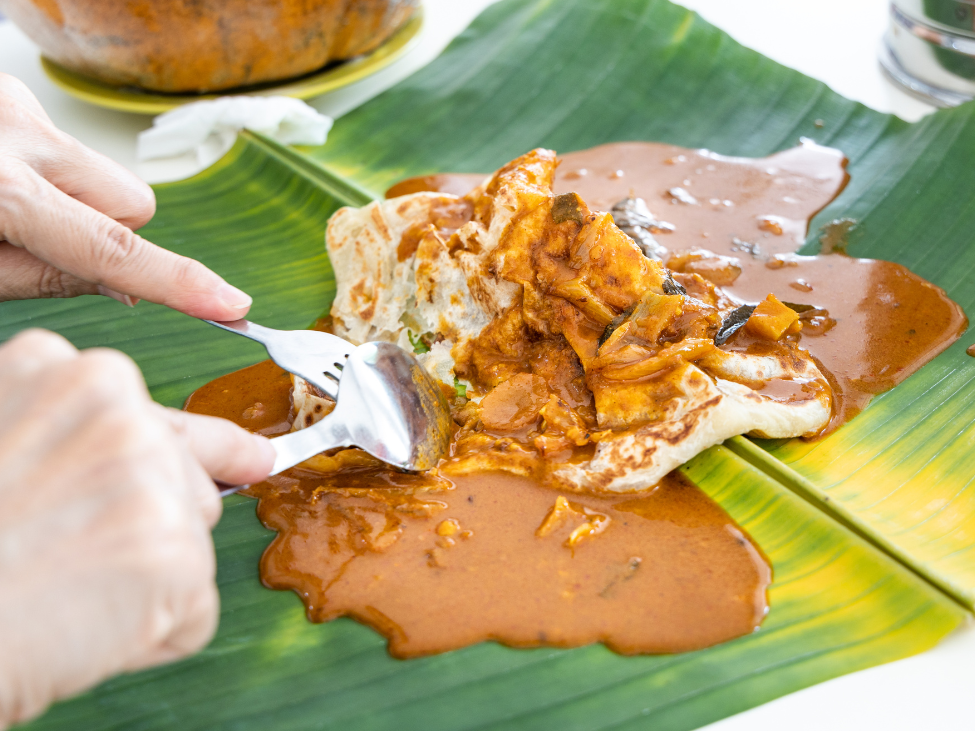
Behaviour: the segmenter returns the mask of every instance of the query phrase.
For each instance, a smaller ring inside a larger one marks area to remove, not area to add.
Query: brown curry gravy
[[[817,360],[834,390],[833,416],[823,435],[834,430],[860,412],[874,396],[892,388],[948,347],[968,328],[965,313],[938,288],[897,263],[849,257],[839,253],[802,257],[793,254],[805,241],[809,220],[838,194],[846,184],[845,159],[839,151],[808,143],[761,159],[737,158],[656,143],[631,142],[610,144],[562,155],[553,190],[557,194],[576,192],[594,210],[610,210],[616,202],[631,196],[643,198],[656,218],[674,225],[674,231],[655,233],[656,240],[672,253],[698,248],[737,259],[742,272],[731,285],[716,281],[724,291],[746,303],[758,303],[771,292],[783,301],[827,310],[826,327],[804,327],[800,344]],[[484,175],[442,174],[405,180],[389,189],[387,198],[423,190],[437,190],[462,195],[484,180]],[[749,348],[742,333],[729,341],[730,348]]]
[[[262,579],[266,586],[297,591],[312,622],[350,615],[387,636],[391,653],[401,658],[441,652],[488,639],[515,646],[574,646],[600,641],[621,653],[674,652],[704,647],[754,631],[767,611],[766,590],[772,574],[761,552],[716,504],[676,472],[646,493],[610,497],[566,493],[511,474],[487,473],[423,479],[377,467],[347,451],[351,463],[339,473],[327,475],[295,468],[252,488],[263,523],[279,532],[260,562]],[[576,191],[595,210],[607,210],[626,196],[644,197],[655,217],[675,226],[655,236],[671,253],[696,248],[737,259],[742,273],[724,289],[743,301],[758,302],[771,291],[784,300],[825,310],[806,322],[801,341],[827,372],[836,395],[831,430],[853,416],[876,394],[900,382],[957,338],[967,325],[963,313],[943,292],[895,264],[841,256],[793,257],[805,237],[809,218],[833,198],[847,181],[840,153],[808,145],[760,160],[736,159],[664,145],[626,142],[562,156],[554,192]],[[288,431],[292,417],[289,377],[268,361],[220,378],[197,391],[187,402],[187,410],[221,416],[270,437]],[[391,188],[388,197],[427,189],[463,195],[485,177],[478,175],[439,175],[407,180]],[[725,347],[747,350],[755,346],[743,334],[734,336]]]
[[[296,590],[315,623],[349,615],[388,637],[390,654],[404,658],[442,652],[490,639],[516,647],[569,647],[601,642],[623,654],[673,652],[702,648],[755,631],[765,616],[771,570],[761,551],[721,508],[685,478],[675,472],[649,492],[609,497],[562,493],[509,474],[487,473],[442,479],[431,487],[429,479],[365,464],[330,475],[294,468],[248,490],[259,499],[258,514],[264,525],[279,532],[262,557],[260,574],[266,587]],[[226,418],[269,437],[289,431],[291,415],[289,376],[267,360],[209,383],[188,398],[187,410]]]

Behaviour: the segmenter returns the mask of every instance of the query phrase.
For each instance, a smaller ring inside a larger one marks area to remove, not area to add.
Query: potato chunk
[[[757,337],[769,340],[777,341],[787,334],[799,333],[802,326],[797,313],[777,299],[773,294],[769,294],[756,308],[749,318],[745,325],[745,329],[751,334]]]

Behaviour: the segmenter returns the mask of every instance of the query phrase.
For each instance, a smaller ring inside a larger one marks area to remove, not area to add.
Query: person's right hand
[[[252,299],[197,261],[156,246],[133,232],[151,219],[156,209],[153,190],[122,166],[88,148],[55,127],[35,97],[21,81],[0,72],[0,301],[31,298],[70,297],[82,294],[105,294],[132,306],[139,298],[168,306],[192,316],[216,320],[236,320],[246,315]]]
[[[214,633],[218,611],[214,554],[209,530],[219,517],[221,503],[211,477],[233,484],[259,481],[269,473],[275,455],[268,441],[223,420],[166,409],[151,401],[138,369],[126,356],[112,350],[77,351],[62,337],[38,330],[24,332],[0,348],[0,727],[38,715],[51,701],[76,693],[114,674],[174,660],[202,648]]]

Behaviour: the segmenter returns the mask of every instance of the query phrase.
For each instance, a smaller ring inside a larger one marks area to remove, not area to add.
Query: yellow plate
[[[374,73],[388,65],[413,47],[423,23],[422,8],[385,43],[368,55],[295,79],[236,90],[232,89],[216,94],[168,94],[143,91],[130,87],[116,87],[69,70],[42,55],[41,62],[44,71],[53,82],[69,94],[94,105],[122,111],[146,114],[159,114],[190,102],[217,98],[228,95],[280,95],[303,99],[314,97],[348,85]]]

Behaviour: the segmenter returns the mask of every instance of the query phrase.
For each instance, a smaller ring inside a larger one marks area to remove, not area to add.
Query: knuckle
[[[38,195],[37,182],[29,167],[22,161],[10,155],[0,155],[0,214],[12,215],[16,216],[24,209],[29,201]]]
[[[211,577],[206,583],[196,589],[187,599],[187,604],[180,633],[171,643],[175,651],[187,654],[195,653],[207,645],[212,638],[216,631],[219,620],[219,594]]]
[[[4,392],[4,398],[9,397],[20,388],[26,387],[33,379],[41,378],[44,373],[51,374],[66,362],[75,361],[77,357],[77,349],[60,335],[37,329],[24,330],[0,347],[0,385]]]
[[[3,347],[15,352],[38,353],[55,347],[62,349],[67,342],[63,337],[52,332],[38,328],[31,328],[22,331],[9,340]]]
[[[133,379],[141,384],[141,375],[134,361],[127,355],[120,351],[108,348],[93,348],[82,352],[82,359],[86,367],[114,379],[126,380]]]
[[[104,434],[107,442],[118,452],[129,452],[151,437],[151,425],[147,425],[141,413],[135,412],[118,397],[118,392],[112,385],[111,379],[100,375],[86,379],[86,391],[98,402],[102,402],[97,409],[98,431]]]
[[[130,424],[134,433],[144,424],[150,421],[142,418],[136,426],[131,409],[132,400],[147,400],[144,382],[136,365],[129,357],[118,351],[107,349],[93,349],[82,352],[78,362],[74,367],[75,376],[92,401],[106,406],[118,404],[120,408],[130,409],[123,416],[126,423]]]
[[[99,236],[102,240],[103,245],[95,249],[94,256],[95,261],[102,271],[114,271],[128,268],[138,259],[144,248],[145,243],[143,239],[126,227],[107,218],[103,220],[104,229]]]
[[[189,435],[190,431],[189,417],[187,413],[173,408],[165,408],[163,413],[166,415],[168,422],[174,433],[180,437],[185,437]]]
[[[150,607],[145,618],[144,643],[150,651],[151,662],[169,661],[187,656],[201,650],[212,639],[217,627],[219,616],[219,595],[212,579],[206,583],[163,598]]]
[[[222,509],[223,505],[218,492],[213,485],[207,485],[201,497],[200,508],[201,514],[208,528],[212,529],[219,521],[222,514]]]
[[[0,128],[4,129],[6,139],[21,143],[15,147],[19,156],[29,160],[35,160],[51,149],[58,146],[61,134],[48,119],[36,98],[24,87],[21,93],[5,93],[0,88]]]
[[[0,196],[5,196],[16,190],[22,178],[21,161],[9,155],[0,155]]]
[[[28,239],[31,229],[38,225],[34,211],[50,203],[50,197],[46,182],[25,162],[9,155],[0,155],[0,241],[5,240],[17,246],[23,246],[23,242]],[[0,119],[0,131],[4,128]]]
[[[98,434],[106,452],[104,456],[110,463],[113,473],[117,475],[119,484],[131,487],[134,493],[142,492],[147,485],[148,481],[142,470],[160,468],[153,459],[153,453],[159,438],[151,426],[143,424],[141,416],[126,405],[112,400],[117,397],[107,391],[103,381],[98,384],[98,394],[89,390],[85,397],[96,404],[92,408],[92,431]]]
[[[120,263],[138,256],[144,244],[143,240],[128,228],[113,222],[108,228],[105,236],[108,246],[109,255]]]
[[[192,289],[198,286],[201,274],[205,271],[205,267],[197,261],[186,257],[178,256],[174,264],[173,277],[175,283],[178,289]]]
[[[15,79],[11,82],[7,82],[0,85],[0,118],[8,129],[30,129],[30,123],[36,121],[36,114],[29,110],[23,99],[32,97],[27,87]]]
[[[23,366],[29,363],[40,364],[49,363],[75,356],[77,352],[73,345],[60,335],[44,330],[33,328],[19,333],[0,348],[0,361],[7,363],[11,362]]]
[[[78,293],[76,287],[76,280],[55,267],[47,265],[40,269],[35,287],[38,298],[60,298],[71,297]]]

